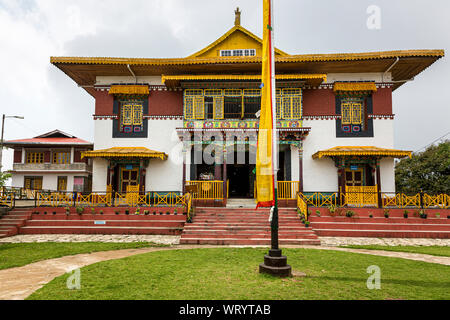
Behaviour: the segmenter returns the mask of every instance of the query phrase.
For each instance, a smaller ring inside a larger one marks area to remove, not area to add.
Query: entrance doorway
[[[353,170],[351,170],[347,169],[345,173],[346,177],[346,185],[349,186],[362,186],[363,184],[363,169]]]
[[[120,179],[120,190],[118,190],[122,193],[124,193],[127,191],[127,187],[131,185],[132,186],[137,186],[139,183],[139,169],[133,169],[121,168]]]
[[[254,191],[255,175],[253,172],[255,168],[255,165],[243,164],[238,164],[234,165],[228,165],[227,170],[228,174],[227,175],[229,182],[229,198],[247,198],[249,199],[254,197]]]

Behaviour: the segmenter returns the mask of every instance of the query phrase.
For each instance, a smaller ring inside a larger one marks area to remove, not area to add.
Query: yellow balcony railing
[[[224,181],[186,181],[186,186],[196,186],[195,190],[193,193],[193,199],[198,200],[224,200],[224,189],[223,191]]]
[[[295,200],[297,199],[297,195],[300,190],[300,182],[298,181],[278,181],[278,199],[281,200]]]

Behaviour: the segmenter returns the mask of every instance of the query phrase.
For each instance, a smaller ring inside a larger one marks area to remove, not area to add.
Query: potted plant
[[[129,215],[129,210],[127,210],[129,209],[125,210],[125,214],[128,215]]]
[[[425,210],[421,209],[419,212],[419,214],[420,218],[425,219],[427,219],[427,213],[426,215]]]
[[[321,215],[320,210],[316,210],[316,213],[317,217],[321,217]]]
[[[147,210],[145,210],[144,213],[147,217],[149,215],[149,211]]]
[[[135,215],[140,215],[140,209],[138,206],[135,213]]]
[[[115,212],[116,215],[119,215],[119,211],[117,209]]]
[[[369,218],[373,218],[373,214],[369,214]]]
[[[336,215],[336,211],[337,207],[333,205],[330,205],[328,208],[330,216],[334,217]]]
[[[346,217],[351,218],[355,216],[355,212],[351,210],[347,210],[346,213]]]
[[[385,218],[389,218],[390,213],[389,215],[389,209],[385,209],[384,212],[384,216]]]
[[[179,214],[177,213],[177,209],[175,207],[174,211],[174,215],[175,215]]]
[[[53,215],[56,215],[57,214],[56,211],[53,211]]]
[[[47,215],[47,211],[44,211],[44,215]]]
[[[408,218],[408,214],[409,214],[408,210],[404,210],[404,214],[403,215],[406,220]]]
[[[103,210],[101,210],[99,211],[100,215],[103,215],[104,211],[103,213]]]
[[[305,222],[305,227],[309,228],[308,227],[310,226],[310,222],[308,221]]]
[[[76,211],[79,216],[81,216],[83,214],[84,208],[79,206],[80,207],[76,207]]]
[[[92,215],[95,215],[96,213],[94,206],[93,208],[92,206],[91,211]]]
[[[70,207],[65,207],[65,212],[66,216],[69,216],[70,214]]]
[[[440,219],[438,218],[440,218],[440,213],[436,213],[436,218]]]

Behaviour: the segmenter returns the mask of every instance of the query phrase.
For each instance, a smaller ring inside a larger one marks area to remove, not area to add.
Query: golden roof
[[[313,159],[320,159],[324,157],[334,157],[357,156],[364,156],[387,157],[399,158],[408,157],[412,158],[412,152],[393,149],[389,149],[376,147],[372,146],[338,146],[333,148],[317,152],[313,155]]]
[[[158,158],[162,160],[168,160],[168,155],[163,152],[154,151],[144,147],[114,147],[107,149],[90,151],[82,152],[82,158]]]

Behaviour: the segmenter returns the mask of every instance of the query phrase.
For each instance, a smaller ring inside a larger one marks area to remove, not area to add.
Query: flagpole
[[[278,235],[279,228],[277,183],[278,161],[278,138],[276,108],[276,92],[275,69],[274,46],[274,34],[273,29],[274,25],[273,12],[273,0],[263,0],[264,24],[264,32],[263,41],[264,45],[263,68],[262,77],[263,81],[268,80],[269,77],[265,78],[264,75],[270,71],[270,86],[267,82],[262,84],[270,88],[269,92],[270,96],[270,103],[271,111],[266,113],[271,114],[272,120],[270,124],[271,140],[270,150],[271,156],[270,160],[272,168],[273,199],[271,211],[271,250],[269,250],[269,254],[264,256],[264,263],[260,265],[259,269],[260,273],[264,273],[282,277],[288,277],[292,275],[292,270],[291,266],[287,265],[287,257],[282,255],[282,250],[279,249],[279,239]],[[264,108],[267,108],[267,101],[264,101]],[[260,130],[264,129],[260,125]],[[270,69],[268,67],[267,62],[269,63]]]

